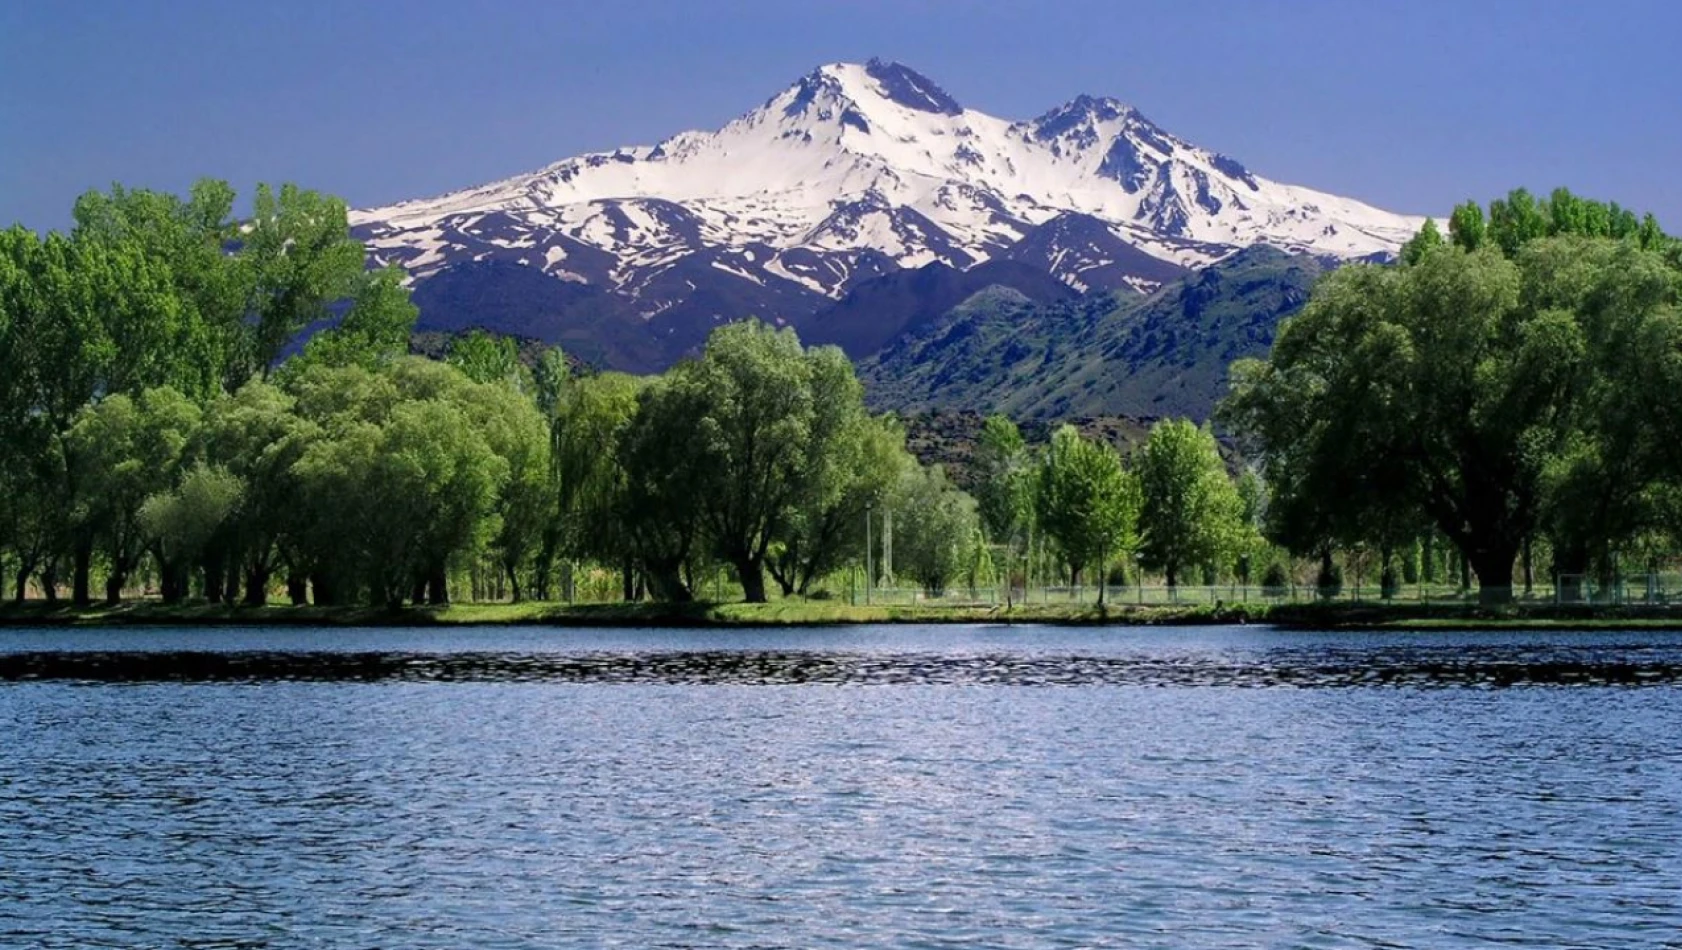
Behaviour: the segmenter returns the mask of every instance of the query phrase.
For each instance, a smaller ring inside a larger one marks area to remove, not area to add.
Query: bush
[[[1291,582],[1288,572],[1282,563],[1276,561],[1269,564],[1263,573],[1261,581],[1264,595],[1271,597],[1278,597],[1286,594]]]

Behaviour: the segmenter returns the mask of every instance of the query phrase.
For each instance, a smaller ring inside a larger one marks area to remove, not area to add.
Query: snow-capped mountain
[[[714,323],[747,315],[801,324],[863,282],[934,263],[962,270],[996,258],[1033,264],[1078,290],[1153,287],[1255,243],[1324,256],[1354,258],[1394,252],[1424,222],[1347,199],[1258,177],[1230,158],[1197,147],[1157,127],[1136,110],[1115,100],[1081,96],[1032,120],[1010,121],[965,108],[932,81],[901,64],[876,61],[823,66],[716,132],[686,131],[656,145],[579,156],[513,178],[433,198],[354,212],[351,221],[378,261],[408,269],[426,322],[474,323],[474,315],[431,313],[425,286],[449,274],[455,306],[473,298],[472,285],[506,277],[510,264],[543,275],[554,283],[525,281],[520,297],[538,310],[521,321],[563,335],[585,284],[593,321],[612,308],[626,321],[644,321],[665,360],[697,342]]]

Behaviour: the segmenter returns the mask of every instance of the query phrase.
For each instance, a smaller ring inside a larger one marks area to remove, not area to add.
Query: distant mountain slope
[[[855,286],[841,301],[796,324],[804,341],[815,344],[836,344],[856,360],[875,353],[894,339],[950,311],[978,293],[991,288],[1011,291],[1014,299],[1034,303],[1055,303],[1073,299],[1077,293],[1046,270],[1012,260],[995,260],[960,271],[938,261],[913,270],[899,270]]]
[[[921,314],[949,309],[945,297],[878,310],[847,305],[847,295],[872,281],[937,264],[954,272],[1008,264],[1041,271],[1077,291],[1147,291],[1254,244],[1346,259],[1393,253],[1424,221],[1256,175],[1237,161],[1180,139],[1117,100],[1081,95],[1031,120],[1011,121],[966,108],[932,81],[901,64],[876,61],[823,65],[719,130],[683,132],[659,144],[573,157],[527,174],[434,198],[353,212],[352,223],[376,262],[402,266],[416,284],[423,330],[447,330],[466,323],[594,348],[610,366],[639,370],[658,368],[693,350],[716,323],[750,316],[815,329],[857,351],[905,331]],[[961,281],[923,277],[928,287],[943,295]],[[1004,282],[1038,301],[1045,297],[1015,279]]]
[[[1281,319],[1301,307],[1323,267],[1316,259],[1257,246],[1143,297],[1121,293],[1090,294],[1073,301],[1041,306],[1007,294],[987,292],[904,333],[859,367],[870,399],[877,408],[910,411],[961,409],[1002,412],[1023,420],[1110,416],[1207,418],[1227,388],[1227,368],[1236,358],[1266,354]]]

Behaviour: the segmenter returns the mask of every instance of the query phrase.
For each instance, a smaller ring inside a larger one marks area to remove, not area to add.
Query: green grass
[[[1207,605],[1167,606],[1112,605],[1102,609],[1090,604],[1019,605],[1011,608],[986,606],[854,605],[838,601],[790,600],[761,604],[731,603],[709,604],[616,603],[571,605],[551,603],[454,604],[441,607],[408,607],[392,610],[361,607],[294,607],[290,606],[236,607],[198,603],[168,606],[152,601],[129,602],[115,607],[50,606],[40,603],[0,606],[0,626],[84,626],[173,625],[240,626],[287,625],[344,626],[467,625],[545,625],[575,627],[630,626],[698,626],[763,627],[853,624],[1002,623],[1099,624],[1146,625],[1220,623],[1262,619],[1265,606],[1218,611]]]
[[[1147,626],[1239,623],[1266,623],[1285,628],[1323,630],[1682,629],[1682,610],[1631,605],[1616,607],[1536,603],[1488,607],[1471,604],[1392,603],[1388,604],[1313,603],[1208,605],[1113,604],[1101,609],[1090,603],[1019,604],[1015,606],[901,604],[853,605],[843,601],[786,599],[760,605],[735,602],[679,604],[645,603],[562,604],[546,602],[462,604],[395,609],[271,605],[253,608],[197,603],[169,606],[153,601],[131,601],[115,607],[49,606],[40,602],[0,605],[0,627],[53,626],[499,626],[522,625],[569,627],[779,627],[868,624],[965,624],[992,623]]]
[[[1557,630],[1682,629],[1682,609],[1641,605],[1558,605],[1546,602],[1519,603],[1502,605],[1410,603],[1399,601],[1388,604],[1308,603],[1279,605],[1269,612],[1269,622],[1292,629],[1341,630]]]

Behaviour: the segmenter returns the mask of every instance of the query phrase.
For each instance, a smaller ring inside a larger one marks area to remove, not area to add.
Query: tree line
[[[868,413],[852,365],[835,347],[803,348],[793,331],[746,320],[716,329],[701,354],[656,377],[574,372],[558,349],[527,365],[510,341],[475,332],[453,341],[441,362],[408,354],[416,313],[396,269],[368,270],[339,200],[292,186],[257,189],[250,217],[235,217],[232,188],[205,180],[184,197],[119,187],[78,200],[69,234],[0,233],[0,557],[16,599],[35,589],[51,600],[118,602],[144,578],[165,599],[262,604],[281,591],[294,603],[444,603],[462,581],[520,599],[568,594],[584,565],[613,570],[626,598],[695,599],[727,571],[748,601],[810,594],[868,562],[872,584],[903,577],[934,594],[956,581],[997,584],[1039,560],[1058,559],[1072,580],[1141,552],[1169,574],[1219,561],[1243,535],[1244,507],[1205,429],[1165,422],[1129,469],[1114,449],[1064,429],[1036,456],[1006,420],[990,421],[982,505],[908,452],[897,420]]]
[[[1567,599],[1579,596],[1583,577],[1611,584],[1620,573],[1649,573],[1676,548],[1682,521],[1682,429],[1682,249],[1652,218],[1561,190],[1541,200],[1520,189],[1484,208],[1471,201],[1454,209],[1446,238],[1432,221],[1404,248],[1397,265],[1346,265],[1321,280],[1303,311],[1284,322],[1268,358],[1235,364],[1233,393],[1220,410],[1266,475],[1268,536],[1292,551],[1331,562],[1333,550],[1374,552],[1388,582],[1403,552],[1451,546],[1487,601],[1505,601],[1543,569],[1561,577]]]
[[[235,217],[233,190],[207,180],[185,197],[117,187],[79,199],[69,234],[0,231],[0,562],[18,599],[29,589],[83,603],[120,600],[143,576],[165,598],[260,604],[282,591],[293,603],[443,603],[462,585],[519,599],[569,596],[585,567],[615,575],[624,598],[697,599],[727,573],[749,601],[817,594],[867,564],[866,585],[906,578],[933,594],[954,583],[1014,587],[1054,578],[1104,588],[1156,570],[1166,583],[1289,583],[1292,556],[1320,560],[1319,585],[1335,590],[1339,565],[1372,563],[1386,590],[1442,569],[1445,551],[1494,598],[1543,557],[1555,574],[1600,576],[1674,546],[1682,462],[1670,433],[1682,371],[1681,250],[1651,219],[1563,192],[1456,208],[1446,238],[1429,222],[1394,265],[1346,265],[1324,279],[1301,314],[1285,322],[1269,360],[1240,362],[1219,419],[1239,436],[1249,464],[1225,458],[1210,427],[1162,420],[1129,456],[1068,426],[1035,448],[1002,416],[987,420],[962,492],[940,468],[917,463],[895,418],[868,413],[853,367],[836,348],[802,346],[794,332],[747,320],[718,327],[699,355],[656,377],[574,372],[558,349],[524,362],[511,341],[475,332],[452,341],[441,361],[408,354],[416,313],[396,269],[368,269],[339,200],[294,187],[258,188],[249,217]]]

